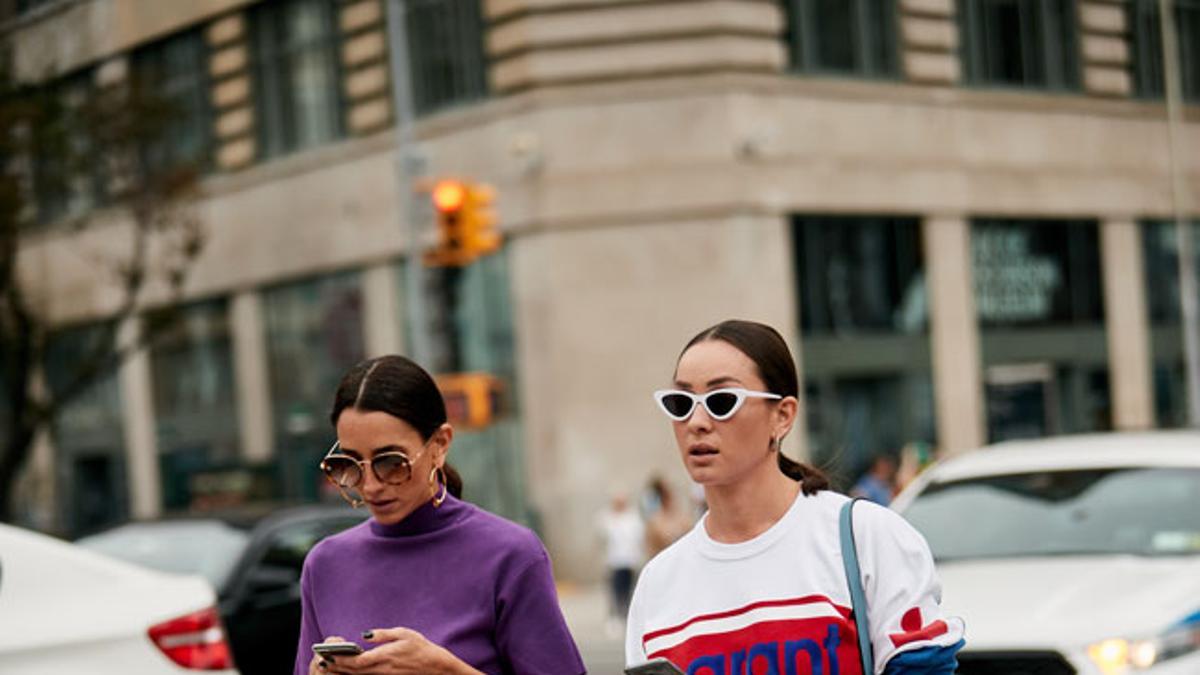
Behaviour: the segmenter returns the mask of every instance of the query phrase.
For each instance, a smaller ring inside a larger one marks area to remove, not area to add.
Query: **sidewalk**
[[[601,584],[582,586],[562,582],[558,587],[559,600],[566,620],[580,650],[589,673],[593,675],[622,675],[624,664],[624,629],[622,625],[618,635],[606,630],[606,621],[608,614],[607,589]]]

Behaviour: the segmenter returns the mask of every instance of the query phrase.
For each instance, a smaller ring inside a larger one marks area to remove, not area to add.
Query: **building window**
[[[1132,67],[1135,90],[1139,96],[1150,98],[1163,97],[1165,90],[1164,79],[1162,35],[1158,0],[1133,0],[1128,7],[1132,47]],[[1183,96],[1190,101],[1200,101],[1200,0],[1174,0],[1176,12],[1176,27],[1179,50],[1179,62]]]
[[[282,496],[289,499],[310,500],[317,498],[321,482],[312,471],[329,447],[329,435],[326,423],[329,404],[344,372],[365,357],[363,303],[361,284],[357,274],[340,274],[276,287],[262,292],[262,303],[267,335],[268,362],[276,444]]]
[[[37,125],[32,143],[36,151],[32,160],[37,216],[39,223],[49,223],[62,219],[82,216],[101,201],[104,176],[99,163],[86,160],[93,145],[86,119],[86,107],[96,94],[93,69],[89,68],[58,79],[42,88],[36,95],[35,103],[39,108],[41,123]]]
[[[1078,90],[1080,86],[1080,68],[1077,47],[1078,30],[1075,3],[1071,0],[959,0],[963,53],[967,82],[977,85],[1052,90]]]
[[[919,221],[915,218],[831,216],[801,216],[794,220],[793,233],[800,312],[802,357],[810,452],[817,464],[830,473],[842,488],[848,488],[876,454],[896,455],[908,444],[931,444],[936,440],[925,283]]]
[[[990,441],[1105,430],[1111,428],[1111,409],[1097,223],[1093,221],[978,219],[972,225],[972,261],[976,310],[978,315]]]
[[[899,75],[896,21],[896,0],[788,0],[786,4],[792,70],[804,73],[852,74],[873,77],[893,77]]]
[[[487,94],[487,65],[483,44],[484,25],[479,0],[410,0],[406,4],[406,22],[410,56],[414,107],[418,115],[485,98]]]
[[[137,49],[131,56],[131,68],[137,85],[154,94],[156,104],[161,98],[169,118],[163,125],[161,136],[145,153],[145,162],[150,169],[190,166],[200,169],[207,167],[211,155],[213,118],[210,96],[211,85],[208,75],[209,50],[202,32],[194,29]]]
[[[56,396],[71,395],[57,410],[51,426],[57,461],[56,481],[60,487],[58,504],[60,521],[67,532],[78,536],[123,521],[128,517],[128,487],[125,478],[125,445],[119,381],[116,367],[105,369],[91,379],[85,388],[72,395],[68,394],[84,371],[100,365],[98,360],[112,359],[112,341],[115,328],[110,322],[60,329],[51,334],[46,346],[45,371],[46,384]]]
[[[1147,221],[1142,224],[1147,313],[1149,318],[1152,367],[1157,424],[1161,427],[1184,427],[1188,425],[1186,373],[1179,273],[1179,250],[1175,223],[1166,221]],[[1200,220],[1192,223],[1194,241],[1200,241]],[[1200,270],[1200,250],[1196,254],[1196,265]]]
[[[436,373],[455,372],[487,373],[501,379],[504,390],[497,413],[490,425],[481,429],[456,428],[453,464],[469,487],[472,502],[500,515],[525,523],[530,523],[530,506],[526,500],[522,419],[518,405],[516,352],[507,247],[462,268],[426,268],[422,270],[422,285],[425,292],[426,331],[430,339],[429,367]],[[406,302],[408,288],[403,263],[396,266],[396,276],[402,304]],[[413,343],[413,322],[403,318],[401,329],[409,344]]]
[[[164,506],[169,510],[207,507],[215,494],[224,491],[220,475],[240,464],[240,439],[234,380],[232,344],[228,319],[228,302],[222,299],[164,310],[145,317],[155,338],[150,353],[157,434],[162,470]]]
[[[344,135],[339,50],[340,43],[334,3],[329,0],[286,0],[255,5],[250,12],[251,36],[253,43],[255,97],[259,146],[264,157],[277,156],[329,142]]]

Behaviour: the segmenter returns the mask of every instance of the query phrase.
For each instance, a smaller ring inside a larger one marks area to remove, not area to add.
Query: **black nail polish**
[[[363,639],[369,640],[373,638],[373,631],[367,630],[369,631],[364,631],[362,634]]]

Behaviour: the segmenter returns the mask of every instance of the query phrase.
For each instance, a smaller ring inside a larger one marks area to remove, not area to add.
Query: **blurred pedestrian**
[[[367,522],[319,542],[306,557],[302,575],[302,624],[294,673],[530,673],[553,675],[585,673],[582,660],[561,613],[546,552],[533,532],[460,500],[463,482],[445,460],[454,436],[442,398],[430,374],[403,356],[386,356],[359,363],[345,374],[336,392],[331,417],[338,439],[320,465],[323,472],[353,505],[366,505],[372,516]],[[318,658],[311,651],[314,642],[342,642],[344,635],[367,649],[361,655]]]
[[[888,454],[877,454],[872,460],[868,468],[855,484],[850,491],[850,496],[863,498],[884,506],[889,505],[894,494],[898,466],[895,458]]]
[[[901,450],[899,464],[896,474],[894,493],[898,494],[926,469],[933,464],[935,454],[932,447],[927,443],[919,441],[907,443]]]
[[[658,508],[649,518],[646,524],[646,558],[651,559],[690,530],[694,522],[687,510],[676,498],[669,484],[660,476],[654,475],[649,482],[649,489],[654,493]]]
[[[697,526],[646,565],[637,584],[628,619],[625,660],[631,665],[661,656],[686,672],[792,671],[796,666],[840,663],[845,672],[859,672],[859,638],[839,538],[839,517],[849,498],[829,491],[827,478],[816,469],[789,459],[780,452],[781,441],[791,430],[799,409],[799,385],[794,363],[782,337],[768,325],[728,320],[696,335],[677,359],[672,389],[655,392],[655,400],[671,421],[683,464],[693,480],[703,485],[709,510]],[[952,674],[963,640],[962,622],[942,616],[939,585],[930,551],[922,536],[895,512],[862,502],[853,511],[854,536],[866,594],[866,633],[879,673]]]
[[[626,497],[622,492],[612,496],[609,506],[600,516],[599,525],[604,536],[606,549],[605,560],[610,594],[609,615],[605,630],[614,636],[619,635],[629,607],[636,572],[644,557],[643,547],[644,529],[643,523],[637,512],[631,508]]]

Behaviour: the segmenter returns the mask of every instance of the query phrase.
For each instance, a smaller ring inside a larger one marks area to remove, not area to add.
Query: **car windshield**
[[[129,524],[109,531],[80,539],[77,543],[92,550],[150,568],[172,573],[197,574],[207,578],[215,589],[221,589],[249,541],[249,534],[218,521],[180,521],[178,522]]]
[[[938,560],[1059,555],[1126,554],[1150,556],[1200,554],[1200,469],[1161,468],[1096,469],[1051,471],[980,477],[932,484],[904,511],[904,516],[925,536]]]

